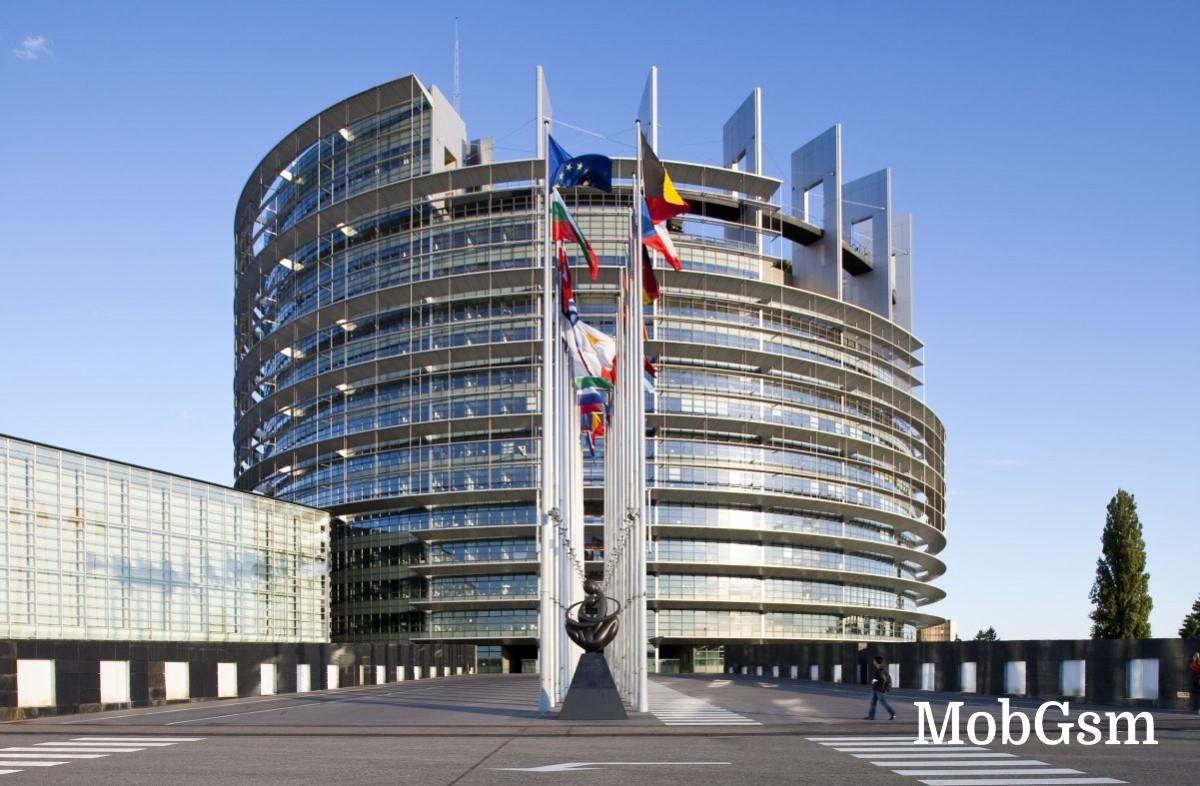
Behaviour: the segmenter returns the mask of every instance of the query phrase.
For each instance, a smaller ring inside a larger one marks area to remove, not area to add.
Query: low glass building
[[[470,140],[464,123],[441,93],[410,76],[362,92],[312,117],[276,145],[252,172],[235,214],[236,352],[234,443],[237,487],[331,511],[332,634],[336,640],[459,639],[480,644],[480,667],[527,668],[536,656],[541,243],[543,162],[538,158],[495,162],[489,140]],[[651,497],[650,628],[660,657],[681,659],[684,668],[712,668],[725,641],[779,639],[912,640],[918,628],[943,621],[922,608],[945,594],[929,582],[944,571],[944,429],[920,397],[921,344],[912,333],[911,222],[892,210],[889,172],[843,182],[839,127],[794,152],[788,203],[782,181],[762,174],[759,92],[755,91],[725,126],[725,167],[667,160],[670,175],[693,211],[671,223],[684,271],[658,270],[664,296],[647,309],[648,345],[659,372],[647,402],[647,471]],[[614,193],[570,189],[564,196],[600,258],[601,278],[576,277],[582,317],[612,333],[620,266],[626,261],[633,161],[615,159]],[[586,565],[596,573],[603,563],[602,450],[586,461]]]
[[[0,638],[199,642],[328,642],[328,515],[323,511],[191,479],[0,435]]]

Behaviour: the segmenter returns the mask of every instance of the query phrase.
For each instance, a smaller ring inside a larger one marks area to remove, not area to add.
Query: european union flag
[[[550,136],[549,144],[548,167],[551,185],[558,187],[569,187],[582,186],[594,188],[607,192],[612,192],[612,162],[609,157],[597,154],[589,154],[572,157]]]

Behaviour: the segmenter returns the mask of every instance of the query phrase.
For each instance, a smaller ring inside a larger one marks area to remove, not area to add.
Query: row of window
[[[265,335],[314,310],[364,294],[420,281],[465,273],[536,267],[539,255],[534,243],[534,229],[530,217],[506,217],[409,231],[385,236],[372,242],[343,246],[340,252],[306,261],[303,254],[293,257],[291,267],[302,267],[291,276],[270,278],[258,298],[255,326]]]
[[[328,390],[305,400],[292,404],[288,414],[279,413],[267,419],[243,445],[243,450],[251,450],[255,445],[275,439],[290,428],[294,430],[314,426],[317,418],[335,419],[342,416],[387,408],[401,402],[451,400],[464,397],[476,397],[487,390],[519,391],[534,382],[535,367],[527,365],[505,365],[483,370],[460,370],[432,373],[421,371],[395,379],[366,382],[351,388]],[[310,413],[309,417],[292,413]]]
[[[898,572],[912,574],[911,570],[903,563],[898,568],[895,561],[885,556],[843,552],[839,550],[815,547],[775,544],[758,544],[686,539],[660,538],[648,545],[647,558],[651,561],[781,566],[858,572],[884,576],[898,576]]]
[[[344,537],[385,532],[402,532],[486,526],[536,525],[537,521],[537,510],[533,505],[525,504],[498,505],[411,511],[400,513],[370,514],[353,518],[340,533]]]
[[[327,514],[216,487],[0,437],[0,637],[211,640],[234,637],[270,641],[323,640],[329,609],[324,565],[328,555]]]
[[[755,603],[817,603],[873,606],[882,608],[915,609],[916,605],[912,598],[892,590],[859,585],[844,585],[830,582],[769,578],[675,574],[664,574],[648,578],[648,594],[653,599],[728,601]]]
[[[925,512],[917,513],[912,506],[904,504],[891,497],[838,483],[814,480],[768,471],[717,469],[689,466],[659,466],[650,463],[647,467],[647,479],[651,486],[669,488],[718,488],[847,502],[925,522],[929,520]]]
[[[319,352],[328,352],[352,342],[370,338],[454,324],[477,322],[505,321],[534,314],[531,297],[509,296],[496,296],[481,292],[479,297],[470,300],[416,305],[391,311],[351,323],[335,323],[304,336],[297,342],[277,352],[263,363],[257,371],[254,384],[279,373],[296,359]]]
[[[816,511],[785,511],[773,510],[763,511],[749,508],[721,507],[675,503],[659,503],[651,508],[652,523],[657,526],[683,526],[775,531],[817,534],[879,541],[894,544],[896,539],[892,528],[886,525],[858,520],[845,521],[840,517]]]
[[[537,561],[537,541],[531,538],[505,538],[503,539],[479,540],[433,543],[428,546],[428,558],[430,563],[437,564],[471,562],[525,561]]]
[[[431,119],[428,102],[417,98],[403,107],[373,116],[319,139],[282,170],[260,202],[260,210],[252,230],[252,254],[259,254],[269,243],[271,238],[293,226],[306,216],[355,194],[430,171],[430,147]]]
[[[649,333],[650,339],[671,342],[682,342],[712,346],[722,346],[794,357],[840,368],[846,368],[873,378],[884,384],[910,391],[912,384],[907,380],[896,376],[893,371],[849,353],[812,341],[780,337],[776,333],[764,330],[728,327],[705,322],[693,322],[660,317],[652,323]]]
[[[534,574],[516,574],[510,575],[436,577],[430,580],[428,597],[432,599],[455,600],[502,598],[535,598],[538,594],[538,576]]]
[[[656,382],[659,390],[676,390],[680,392],[731,394],[761,401],[787,403],[852,416],[894,428],[914,439],[917,443],[925,444],[924,434],[899,413],[877,404],[870,404],[826,388],[752,374],[727,372],[716,369],[692,368],[666,363]]]
[[[443,350],[462,347],[536,340],[539,334],[537,319],[515,319],[496,323],[483,322],[452,326],[446,326],[352,341],[332,351],[309,356],[272,379],[261,380],[251,393],[252,400],[261,401],[272,393],[318,375],[360,364],[435,350]]]
[[[655,636],[691,638],[864,638],[915,640],[915,626],[884,618],[788,612],[770,612],[763,614],[755,612],[679,609],[649,611],[648,626]]]

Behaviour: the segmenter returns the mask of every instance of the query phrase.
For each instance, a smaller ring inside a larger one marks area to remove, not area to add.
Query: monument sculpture
[[[604,595],[602,585],[595,580],[587,579],[583,585],[586,598],[567,609],[565,623],[568,637],[585,651],[576,668],[571,684],[559,715],[559,720],[626,720],[627,715],[603,653],[604,648],[614,639],[619,628],[620,603]]]

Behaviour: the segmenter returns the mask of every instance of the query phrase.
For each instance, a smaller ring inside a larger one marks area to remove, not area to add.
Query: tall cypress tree
[[[1187,639],[1200,639],[1200,598],[1198,598],[1193,605],[1191,612],[1184,618],[1183,623],[1179,631],[1179,637]]]
[[[1133,495],[1121,489],[1107,505],[1107,517],[1102,539],[1102,555],[1098,561],[1095,581],[1090,594],[1094,608],[1091,613],[1093,639],[1147,638],[1150,634],[1149,616],[1153,603],[1148,591],[1149,574],[1145,572],[1146,564],[1145,545]]]

